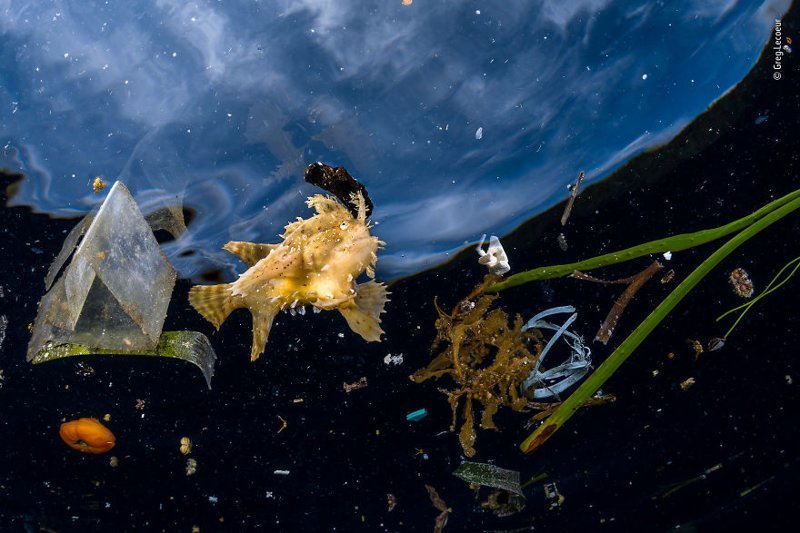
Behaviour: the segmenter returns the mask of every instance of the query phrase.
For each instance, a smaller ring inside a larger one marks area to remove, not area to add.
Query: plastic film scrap
[[[64,252],[76,243],[82,226],[86,228],[85,235],[72,256],[71,262],[41,301],[28,350],[28,361],[48,342],[85,344],[93,349],[150,350],[156,349],[176,277],[175,271],[161,250],[152,232],[127,189],[117,181],[88,227],[79,223],[69,235],[46,279],[50,283],[70,252]]]
[[[501,468],[491,464],[472,462],[467,461],[461,464],[452,474],[469,483],[501,489],[523,496],[520,486],[520,472]]]
[[[72,229],[44,279],[47,291],[40,302],[27,353],[27,361],[39,363],[73,355],[102,354],[154,355],[181,359],[198,365],[209,384],[216,356],[206,337],[200,333],[188,331],[161,333],[176,277],[176,272],[162,251],[153,233],[153,229],[165,229],[176,235],[185,229],[181,210],[177,207],[162,208],[151,211],[153,228],[144,217],[124,184],[116,182],[98,210],[88,215]]]
[[[156,348],[152,350],[136,350],[124,352],[102,349],[92,348],[84,344],[69,343],[61,344],[48,343],[29,360],[33,364],[39,364],[67,357],[82,355],[128,355],[165,357],[179,359],[192,363],[200,369],[209,388],[214,374],[214,368],[217,357],[207,337],[201,333],[193,331],[171,331],[162,333]]]
[[[521,386],[522,391],[534,399],[541,399],[555,397],[582,379],[589,371],[591,367],[591,351],[584,343],[583,338],[568,329],[577,318],[577,314],[573,306],[562,306],[548,309],[537,314],[526,323],[522,330],[536,329],[541,330],[550,330],[555,332],[546,344],[529,376],[524,380]],[[569,348],[569,356],[562,363],[540,372],[541,365],[545,357],[555,345],[559,339],[563,340]],[[543,319],[551,315],[572,313],[561,327]]]

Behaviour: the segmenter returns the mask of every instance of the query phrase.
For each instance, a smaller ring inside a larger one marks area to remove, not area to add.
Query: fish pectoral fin
[[[230,241],[223,246],[223,249],[235,255],[245,263],[247,267],[251,267],[270,253],[274,249],[280,245],[276,244],[263,244],[240,241]]]
[[[338,309],[346,320],[349,326],[353,331],[361,336],[368,342],[380,342],[383,331],[380,326],[380,315],[384,310],[385,304],[388,300],[388,293],[384,284],[373,281],[358,284],[356,298]]]
[[[189,292],[189,299],[190,303],[204,318],[210,322],[218,329],[231,312],[235,309],[241,306],[233,296],[231,284],[219,284],[217,285],[207,286],[197,285],[192,287]]]
[[[264,351],[274,319],[278,312],[279,308],[273,305],[269,305],[259,309],[251,309],[253,320],[253,342],[251,350],[251,361],[256,361]]]

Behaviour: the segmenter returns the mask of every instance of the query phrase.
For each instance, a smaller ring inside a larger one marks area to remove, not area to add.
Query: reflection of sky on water
[[[0,165],[22,171],[29,177],[13,202],[65,217],[83,213],[99,200],[89,186],[92,176],[122,177],[143,204],[178,196],[199,213],[188,234],[167,250],[184,277],[209,267],[235,264],[219,247],[228,240],[273,241],[285,222],[308,212],[302,201],[316,189],[302,182],[302,168],[314,159],[347,167],[369,190],[376,206],[377,233],[389,243],[378,266],[384,276],[407,274],[434,265],[449,251],[485,233],[503,233],[566,195],[565,187],[582,168],[590,179],[602,178],[632,155],[669,138],[746,74],[769,36],[774,18],[788,8],[789,0],[704,0],[673,2],[586,0],[416,2],[405,8],[399,0],[149,1],[0,1]]]

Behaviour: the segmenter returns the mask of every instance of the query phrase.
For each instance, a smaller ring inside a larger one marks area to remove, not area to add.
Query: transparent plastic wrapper
[[[217,357],[207,337],[201,333],[194,331],[168,331],[161,334],[157,347],[153,350],[139,350],[124,352],[131,355],[165,357],[179,359],[189,362],[197,366],[201,371],[210,390],[211,380],[214,374],[214,367]],[[73,343],[59,344],[47,343],[44,348],[36,353],[30,361],[33,365],[67,357],[83,355],[104,355],[119,354],[120,350],[115,350],[92,349],[85,345]]]
[[[28,347],[27,360],[36,363],[71,355],[90,353],[115,353],[177,357],[192,362],[200,367],[209,382],[216,356],[204,336],[193,332],[172,332],[190,334],[191,338],[180,337],[180,346],[168,340],[179,338],[175,336],[162,340],[162,330],[176,277],[176,272],[162,251],[149,224],[138,208],[124,184],[116,182],[98,211],[89,215],[70,232],[61,251],[52,264],[45,281],[48,291],[41,300]],[[168,208],[153,216],[157,228],[175,232],[185,228],[178,208]],[[56,277],[71,255],[71,260],[57,281]]]
[[[520,475],[518,471],[504,469],[488,463],[467,462],[463,462],[452,474],[469,483],[502,489],[523,496],[520,484]]]

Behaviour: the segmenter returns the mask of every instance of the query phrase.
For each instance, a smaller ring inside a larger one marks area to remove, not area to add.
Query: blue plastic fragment
[[[428,413],[427,414],[427,409],[423,408],[416,411],[410,413],[406,415],[406,421],[416,422],[426,417]]]

